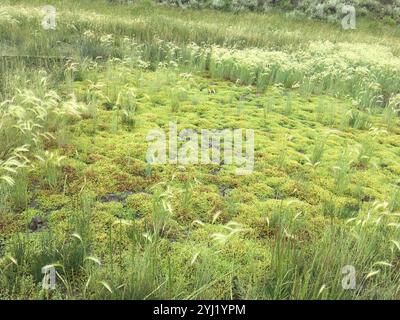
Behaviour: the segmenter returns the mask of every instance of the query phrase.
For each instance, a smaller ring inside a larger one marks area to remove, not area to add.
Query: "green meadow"
[[[328,22],[289,15],[281,11],[235,13],[208,9],[197,10],[157,4],[150,1],[119,5],[100,0],[51,1],[57,12],[55,29],[46,30],[42,25],[44,0],[3,0],[0,6],[0,299],[396,299],[400,298],[400,28],[369,16],[358,18],[356,30],[343,30],[340,21]],[[151,164],[146,159],[149,132],[156,128],[168,134],[171,122],[176,124],[179,131],[254,129],[254,168],[250,174],[236,175],[235,166],[226,163],[192,164]],[[56,285],[51,290],[43,286],[43,267],[56,269]]]

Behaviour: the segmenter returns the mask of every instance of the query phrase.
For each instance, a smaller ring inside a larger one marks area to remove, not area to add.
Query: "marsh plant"
[[[398,118],[400,111],[400,95],[397,95],[392,97],[389,101],[389,102],[385,108],[383,114],[383,119],[386,125],[388,131],[393,131],[396,126],[398,122]]]
[[[162,236],[165,232],[172,215],[172,208],[170,198],[171,200],[172,194],[170,189],[168,185],[163,191],[162,186],[155,186],[154,191],[152,217],[153,236],[155,237]]]
[[[324,118],[324,108],[326,107],[324,99],[320,98],[317,103],[315,110],[316,114],[316,120],[320,122],[322,122]]]
[[[288,155],[288,149],[286,148],[282,148],[279,153],[277,158],[277,162],[278,166],[281,170],[284,170],[286,166]]]
[[[182,204],[184,209],[188,211],[190,211],[192,203],[193,193],[193,184],[189,181],[191,180],[186,180],[184,183],[183,189],[182,192]]]
[[[10,190],[10,198],[12,205],[17,211],[21,211],[27,209],[30,197],[28,187],[29,189],[29,172],[28,168],[22,168],[17,174],[14,179],[14,183]]]
[[[312,166],[318,166],[320,163],[322,159],[324,152],[326,144],[328,137],[324,136],[317,138],[314,145],[310,158],[307,158],[307,159]]]
[[[400,188],[399,186],[395,186],[392,191],[389,202],[389,209],[393,212],[394,212],[400,209]]]
[[[27,184],[24,178],[24,173],[31,161],[24,155],[28,152],[28,145],[14,149],[8,156],[4,160],[0,158],[0,198],[3,205],[6,204],[9,197],[11,194],[11,199],[15,206],[21,209],[26,208],[27,196]]]
[[[357,147],[357,163],[356,163],[359,168],[364,169],[368,167],[368,166],[372,161],[373,156],[374,152],[374,142],[368,137],[369,138],[364,138],[361,142]]]
[[[122,122],[127,125],[127,126],[130,132],[135,126],[136,122],[135,117],[136,109],[137,107],[135,102],[135,98],[134,94],[130,93],[127,98],[126,104],[124,106],[122,110]]]
[[[369,129],[370,125],[369,117],[369,110],[362,111],[352,108],[346,112],[342,120],[342,126],[346,128],[346,127],[350,127],[356,129],[362,130]]]
[[[35,156],[39,161],[39,168],[46,185],[51,189],[56,189],[59,185],[62,178],[62,162],[65,158],[64,156],[60,156],[53,152],[45,151],[44,153]]]
[[[286,99],[285,105],[283,110],[283,114],[287,116],[291,115],[293,111],[293,99],[291,94],[289,93]]]
[[[334,173],[335,189],[335,193],[342,194],[347,191],[348,187],[351,182],[351,165],[353,162],[350,151],[346,147],[342,152],[335,166],[331,167]]]

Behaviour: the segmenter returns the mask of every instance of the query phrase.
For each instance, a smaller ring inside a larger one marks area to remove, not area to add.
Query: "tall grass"
[[[351,181],[350,175],[352,171],[351,165],[353,161],[349,149],[344,149],[341,154],[336,164],[333,168],[335,185],[335,192],[339,194],[345,193],[348,189],[349,185]]]
[[[332,225],[323,230],[321,239],[306,250],[299,250],[297,240],[289,239],[282,234],[277,239],[274,247],[271,268],[265,277],[259,283],[259,298],[270,299],[373,299],[377,298],[388,299],[397,295],[399,290],[398,275],[392,262],[396,259],[398,252],[392,250],[391,244],[383,240],[386,236],[387,229],[379,227],[368,227],[352,226],[353,231],[357,236],[353,236],[351,230],[347,231],[339,226]],[[342,272],[347,265],[355,268],[355,288],[342,287],[346,274]],[[382,280],[392,284],[384,290],[379,290],[379,284]]]
[[[240,20],[238,28],[224,28],[225,24],[221,19],[211,25],[209,19],[220,14],[207,12],[210,16],[202,15],[193,11],[187,11],[187,15],[195,17],[197,21],[187,22],[170,10],[160,8],[160,15],[149,8],[139,6],[140,17],[133,9],[128,8],[129,16],[118,8],[102,7],[97,9],[105,13],[83,14],[60,5],[60,14],[62,18],[57,29],[52,33],[40,31],[35,39],[18,46],[19,55],[30,56],[34,62],[37,56],[76,57],[95,59],[99,57],[103,59],[139,56],[154,68],[161,62],[175,61],[180,65],[190,65],[192,69],[209,70],[214,77],[229,79],[248,85],[255,84],[261,92],[268,84],[281,83],[287,87],[298,86],[309,93],[322,93],[350,95],[364,108],[385,105],[391,95],[399,93],[398,88],[393,85],[398,80],[399,61],[392,53],[390,40],[386,41],[384,46],[375,46],[370,37],[362,34],[363,38],[372,41],[366,45],[351,45],[348,38],[344,39],[337,34],[330,41],[323,43],[310,36],[314,41],[306,40],[295,32],[289,32],[279,23],[282,33],[289,36],[283,43],[281,37],[266,37],[264,31],[257,30],[254,23],[250,24],[251,15]],[[17,39],[27,39],[31,24],[39,21],[40,15],[37,9],[30,20],[26,11],[16,12],[13,7],[6,7],[10,15],[18,21],[20,26],[16,32],[9,32],[10,25],[5,20],[1,25],[5,39],[16,46]],[[61,39],[60,43],[75,43],[67,49],[51,45]],[[114,10],[121,14],[120,19],[116,20],[109,14]],[[235,23],[238,18],[229,14],[223,14]],[[161,14],[164,10],[174,16],[175,20]],[[374,55],[377,50],[381,52],[381,58]],[[288,38],[294,50],[288,48]],[[335,56],[337,60],[331,61],[330,56]],[[318,25],[319,30],[324,30],[324,26]],[[73,21],[74,28],[68,23]],[[260,20],[266,19],[260,15]],[[68,77],[68,71],[63,77]],[[356,60],[355,55],[361,56]]]

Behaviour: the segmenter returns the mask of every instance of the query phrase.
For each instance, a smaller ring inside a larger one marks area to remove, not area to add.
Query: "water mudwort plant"
[[[0,6],[0,300],[28,299],[59,300],[123,299],[130,300],[219,300],[228,302],[211,309],[215,315],[228,315],[228,305],[240,305],[230,313],[242,313],[243,300],[344,299],[399,299],[400,153],[400,32],[398,26],[400,6],[398,1],[300,1],[141,1],[82,0],[54,1],[46,6],[39,0],[1,1]],[[184,309],[161,309],[156,311],[181,316]]]

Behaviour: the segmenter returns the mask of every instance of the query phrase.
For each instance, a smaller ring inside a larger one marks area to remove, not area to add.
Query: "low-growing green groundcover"
[[[101,4],[86,16],[60,4],[59,25],[53,34],[40,30],[40,10],[32,18],[30,8],[37,4],[20,1],[15,5],[5,4],[1,21],[2,46],[34,57],[2,58],[0,148],[1,205],[0,212],[0,298],[8,299],[398,299],[399,224],[400,192],[399,186],[400,158],[397,79],[394,70],[398,64],[398,42],[390,32],[384,33],[381,43],[373,44],[374,34],[358,30],[347,35],[359,38],[359,42],[349,43],[344,34],[330,35],[326,45],[311,35],[309,21],[295,22],[299,28],[304,24],[306,38],[280,28],[274,32],[275,51],[261,36],[253,38],[248,18],[263,20],[270,16],[252,14],[237,17],[239,29],[226,29],[233,42],[242,37],[246,40],[239,49],[218,41],[225,22],[212,23],[197,12],[186,11],[197,19],[197,34],[186,36],[184,19],[167,19],[179,14],[175,9],[161,8],[151,13],[145,8],[133,6],[142,15]],[[249,175],[235,175],[235,166],[223,163],[187,165],[168,163],[151,166],[146,160],[149,132],[157,128],[168,134],[172,122],[179,131],[254,129],[254,169]],[[144,30],[156,31],[158,14],[166,24],[174,22],[181,33],[160,33],[160,39],[144,36]],[[43,287],[43,267],[57,270],[55,288]],[[303,69],[301,57],[313,58],[321,64]],[[55,54],[69,59],[39,61],[35,57]],[[190,44],[189,40],[209,37],[216,43]],[[230,13],[210,13],[210,16],[233,18]],[[311,83],[306,81],[310,69],[316,77]],[[343,64],[347,66],[338,75],[334,66]],[[120,25],[115,22],[115,12],[121,13]],[[316,23],[314,27],[321,32],[327,26]],[[67,56],[59,51],[61,39]],[[353,70],[346,79],[346,68]],[[274,62],[272,68],[263,58]],[[15,32],[9,32],[13,20]]]

